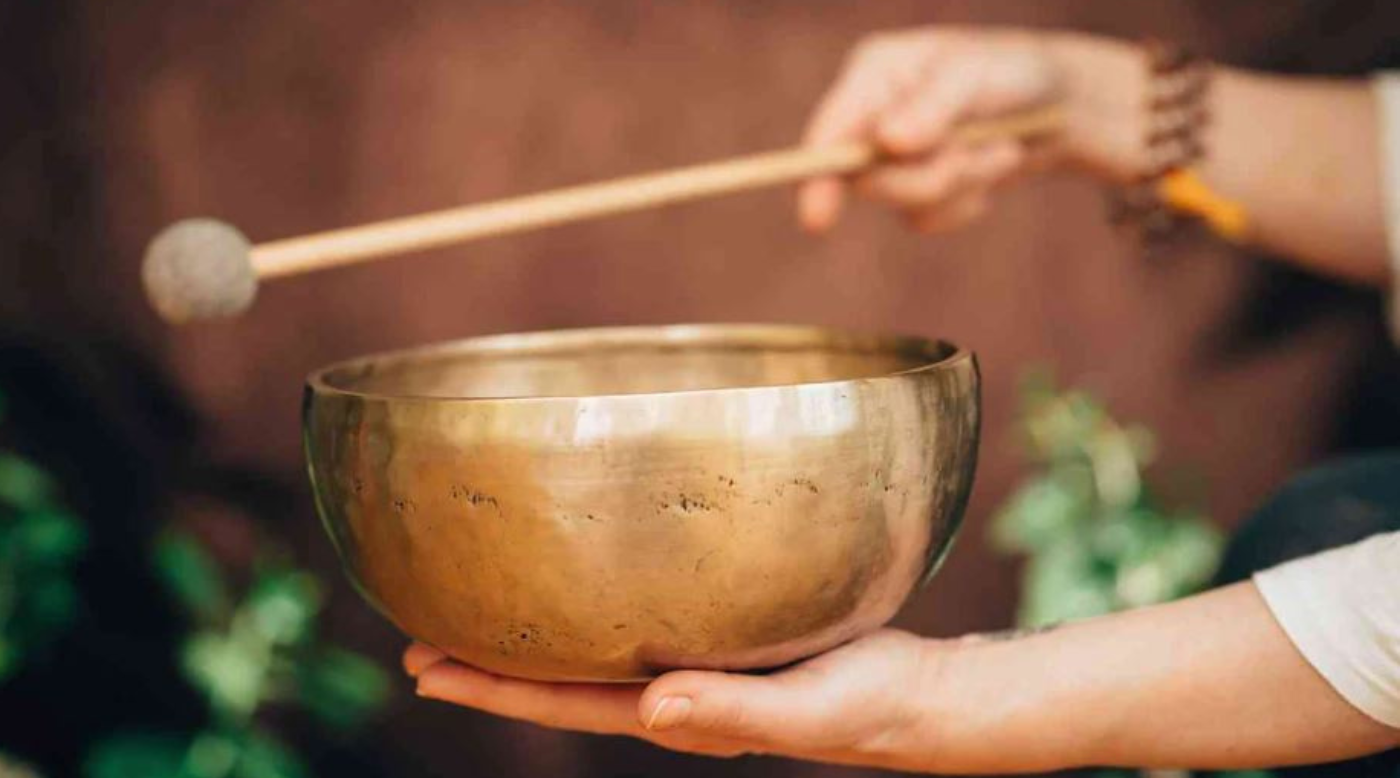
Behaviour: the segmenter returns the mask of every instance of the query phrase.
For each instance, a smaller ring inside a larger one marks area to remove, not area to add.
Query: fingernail
[[[664,698],[655,706],[644,728],[650,731],[659,731],[671,729],[681,726],[689,718],[692,708],[692,701],[687,697],[673,696]]]
[[[415,643],[408,648],[403,657],[403,664],[406,674],[416,678],[429,668],[446,659],[446,655],[440,651],[425,644]]]
[[[415,685],[415,694],[419,697],[433,699],[437,698],[429,687],[431,683],[431,676],[420,676]]]

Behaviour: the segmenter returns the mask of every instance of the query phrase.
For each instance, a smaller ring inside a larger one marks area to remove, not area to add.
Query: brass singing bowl
[[[747,669],[774,667],[818,653],[882,626],[938,565],[955,535],[973,481],[979,430],[979,377],[973,355],[945,342],[785,326],[706,325],[599,329],[485,337],[344,362],[312,375],[304,397],[304,445],[318,508],[350,576],[364,597],[402,630],[463,662],[500,674],[542,680],[642,680],[672,668]]]

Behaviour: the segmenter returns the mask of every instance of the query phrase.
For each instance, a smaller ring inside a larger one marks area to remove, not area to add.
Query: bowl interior
[[[514,398],[616,395],[786,385],[870,378],[924,368],[951,357],[958,351],[951,344],[914,338],[880,337],[792,327],[752,326],[624,328],[485,337],[387,355],[369,357],[334,366],[311,378],[317,389],[368,396],[443,398]]]

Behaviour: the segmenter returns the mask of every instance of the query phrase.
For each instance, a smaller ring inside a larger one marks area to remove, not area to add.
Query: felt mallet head
[[[251,244],[243,234],[233,227],[217,220],[200,218],[178,222],[161,231],[149,245],[144,260],[142,275],[148,298],[159,314],[168,321],[179,323],[195,320],[232,317],[247,309],[256,297],[258,278],[251,260]]]

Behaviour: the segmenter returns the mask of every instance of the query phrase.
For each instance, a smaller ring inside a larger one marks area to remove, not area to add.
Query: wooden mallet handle
[[[258,278],[272,278],[361,262],[386,255],[403,253],[741,191],[751,190],[825,175],[854,173],[874,162],[875,150],[861,144],[822,148],[796,148],[557,190],[538,194],[461,207],[258,244],[251,248],[251,261]],[[1018,114],[962,125],[952,133],[951,143],[973,144],[1004,138],[1020,138],[1051,133],[1060,127],[1063,113],[1055,105]]]
[[[235,316],[253,303],[260,280],[351,264],[390,255],[757,188],[825,175],[854,173],[874,163],[876,151],[864,145],[849,145],[825,148],[797,148],[425,214],[253,245],[233,226],[211,219],[190,219],[167,227],[149,244],[143,264],[143,280],[151,303],[166,320],[177,322]],[[952,133],[951,143],[973,144],[1001,138],[1020,138],[1053,132],[1063,123],[1059,108],[1051,106],[1020,114],[961,126]]]

